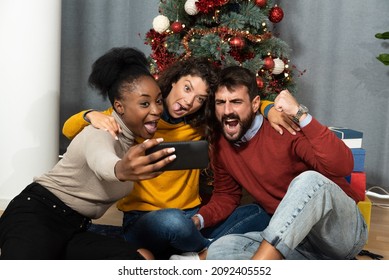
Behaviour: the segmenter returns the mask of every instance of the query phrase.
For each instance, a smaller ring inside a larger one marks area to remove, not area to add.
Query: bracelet
[[[88,119],[86,115],[91,112],[96,110],[92,109],[89,109],[91,110],[87,110],[83,115],[83,119],[90,124],[91,123],[89,119]]]

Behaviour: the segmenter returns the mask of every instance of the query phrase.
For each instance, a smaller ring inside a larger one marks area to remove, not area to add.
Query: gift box
[[[371,214],[372,204],[370,200],[366,195],[364,200],[359,202],[358,205],[358,207],[364,219],[367,226],[369,232],[370,226]]]
[[[358,200],[364,200],[365,196],[366,188],[366,173],[364,172],[352,172],[351,175],[346,177],[346,180],[350,183],[350,187],[356,192]]]
[[[349,128],[335,127],[329,127],[330,130],[335,133],[338,138],[342,139],[345,144],[350,148],[362,148],[362,145],[363,133],[359,131],[350,129]]]
[[[366,155],[365,149],[361,148],[352,148],[351,150],[353,155],[354,163],[353,173],[354,172],[362,172],[364,171],[365,157],[365,153]]]

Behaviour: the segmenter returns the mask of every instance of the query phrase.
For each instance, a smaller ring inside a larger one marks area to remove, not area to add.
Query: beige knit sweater
[[[122,158],[125,153],[134,143],[134,137],[131,131],[126,127],[117,114],[114,111],[112,114],[121,125],[123,132],[119,137],[119,140],[115,140],[108,132],[88,126],[73,139],[62,159],[56,164],[52,170],[35,179],[34,177],[34,181],[44,186],[58,197],[67,205],[81,214],[92,219],[100,218],[111,205],[121,198],[125,196],[133,189],[133,182],[122,182],[117,179],[114,172],[115,164]]]

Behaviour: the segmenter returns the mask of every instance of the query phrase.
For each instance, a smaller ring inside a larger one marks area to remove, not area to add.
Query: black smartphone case
[[[199,169],[203,169],[207,167],[209,163],[208,146],[208,142],[204,140],[198,140],[200,141],[163,142],[147,150],[146,149],[146,154],[150,154],[156,151],[166,148],[174,147],[175,151],[176,159],[159,170],[163,171],[174,170]]]

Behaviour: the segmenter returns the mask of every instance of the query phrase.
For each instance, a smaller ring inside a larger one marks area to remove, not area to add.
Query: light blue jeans
[[[212,243],[208,249],[207,259],[250,259],[257,250],[261,242],[265,240],[274,246],[282,254],[285,259],[319,259],[323,260],[352,259],[362,250],[367,240],[367,226],[354,200],[347,196],[339,186],[324,176],[314,171],[306,171],[292,181],[287,192],[270,221],[268,227],[262,231],[256,231],[243,234],[234,234],[224,236]]]

